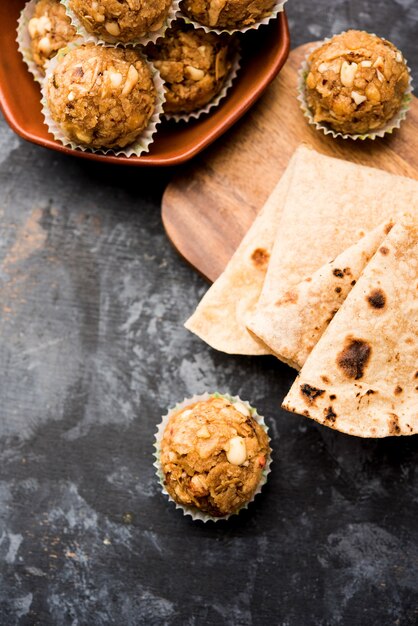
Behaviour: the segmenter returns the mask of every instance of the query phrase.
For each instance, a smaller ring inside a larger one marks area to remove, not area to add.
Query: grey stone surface
[[[385,625],[404,626],[418,624],[417,438],[365,441],[347,437],[281,411],[279,405],[295,374],[273,359],[229,357],[215,352],[181,327],[207,287],[203,280],[176,255],[165,237],[160,218],[160,196],[173,171],[105,167],[50,152],[20,141],[2,121],[0,125],[0,625],[203,625],[230,626]],[[229,522],[205,525],[192,523],[161,496],[152,466],[152,443],[156,425],[166,408],[185,396],[216,389],[249,398],[268,418],[274,450],[274,467],[268,484],[254,506]],[[288,9],[294,45],[353,26],[369,29],[394,40],[405,52],[418,77],[418,6],[413,0],[313,2],[289,0]]]

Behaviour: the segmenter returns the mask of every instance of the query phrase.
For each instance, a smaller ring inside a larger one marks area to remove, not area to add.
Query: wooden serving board
[[[163,197],[162,218],[168,237],[182,256],[210,281],[214,281],[222,271],[285,169],[294,150],[302,142],[306,142],[322,153],[386,170],[392,173],[418,178],[418,99],[414,97],[407,118],[393,135],[373,141],[336,140],[317,131],[306,122],[297,100],[297,71],[312,44],[307,44],[292,51],[284,68],[257,104],[223,139],[197,159],[169,184]]]

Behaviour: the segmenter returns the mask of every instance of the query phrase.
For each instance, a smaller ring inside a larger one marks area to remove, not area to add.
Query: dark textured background
[[[97,165],[53,153],[22,142],[1,121],[0,138],[0,624],[143,625],[289,626],[322,625],[414,625],[418,623],[418,510],[417,438],[368,441],[347,437],[279,410],[279,403],[291,383],[293,372],[272,358],[238,358],[217,354],[181,326],[206,289],[205,283],[172,250],[164,234],[160,217],[161,194],[173,171],[145,171]],[[186,518],[161,496],[152,466],[152,438],[161,413],[178,399],[207,390],[225,390],[251,400],[267,417],[274,446],[274,464],[269,483],[255,505],[232,521],[203,525]],[[403,49],[418,78],[418,6],[416,0],[327,1],[289,0],[288,9],[294,46],[353,26],[368,29],[393,40]]]

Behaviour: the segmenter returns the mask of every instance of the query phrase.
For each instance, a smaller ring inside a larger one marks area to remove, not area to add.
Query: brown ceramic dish
[[[210,115],[188,124],[165,123],[160,127],[150,151],[146,156],[126,158],[122,156],[104,155],[73,150],[56,142],[46,129],[41,112],[39,88],[28,71],[18,51],[15,39],[18,18],[26,0],[8,0],[0,2],[0,39],[2,43],[2,51],[0,57],[0,106],[7,121],[13,130],[26,140],[58,151],[84,158],[108,162],[140,166],[153,166],[174,165],[187,161],[214,141],[236,122],[256,101],[280,70],[288,55],[290,44],[288,25],[285,13],[272,23],[246,35],[242,41],[242,68],[227,99]]]

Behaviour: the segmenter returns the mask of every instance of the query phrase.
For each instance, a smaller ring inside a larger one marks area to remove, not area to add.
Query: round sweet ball
[[[212,28],[231,30],[237,29],[238,30],[249,27],[263,20],[271,15],[276,4],[276,0],[183,0],[181,7],[184,14],[203,25]]]
[[[166,86],[166,101],[163,109],[168,113],[175,114],[192,112],[201,108],[213,100],[222,89],[224,85],[232,66],[231,38],[211,33],[206,33],[201,29],[196,30],[191,26],[179,21],[158,43],[148,46],[147,54],[159,71]]]
[[[241,402],[235,402],[224,397],[210,397],[210,399],[198,401],[172,413],[165,428],[161,443],[160,463],[166,490],[175,502],[184,507],[198,510],[214,518],[223,517],[237,512],[252,499],[262,478],[270,453],[268,436],[262,426],[256,421],[247,405]]]
[[[306,79],[306,100],[315,122],[328,124],[333,130],[349,134],[366,134],[384,127],[398,112],[403,103],[404,96],[409,84],[409,74],[405,60],[401,52],[391,43],[367,32],[351,30],[335,36],[312,53],[308,59],[309,69]]]
[[[31,44],[31,53],[34,61],[42,74],[44,74],[46,63],[55,56],[58,51],[63,48],[77,38],[76,29],[72,26],[69,18],[66,14],[65,7],[57,0],[39,0],[36,5],[33,17],[28,21],[28,28]]]
[[[170,12],[172,0],[70,0],[70,7],[88,32],[105,41],[113,42],[118,41],[125,43],[130,43],[161,29]]]
[[[99,46],[89,44],[71,50],[59,60],[48,78],[46,85],[46,97],[51,116],[61,129],[67,138],[77,144],[97,149],[102,148],[122,148],[131,144],[142,134],[155,110],[157,94],[150,68],[141,55],[134,50]]]

